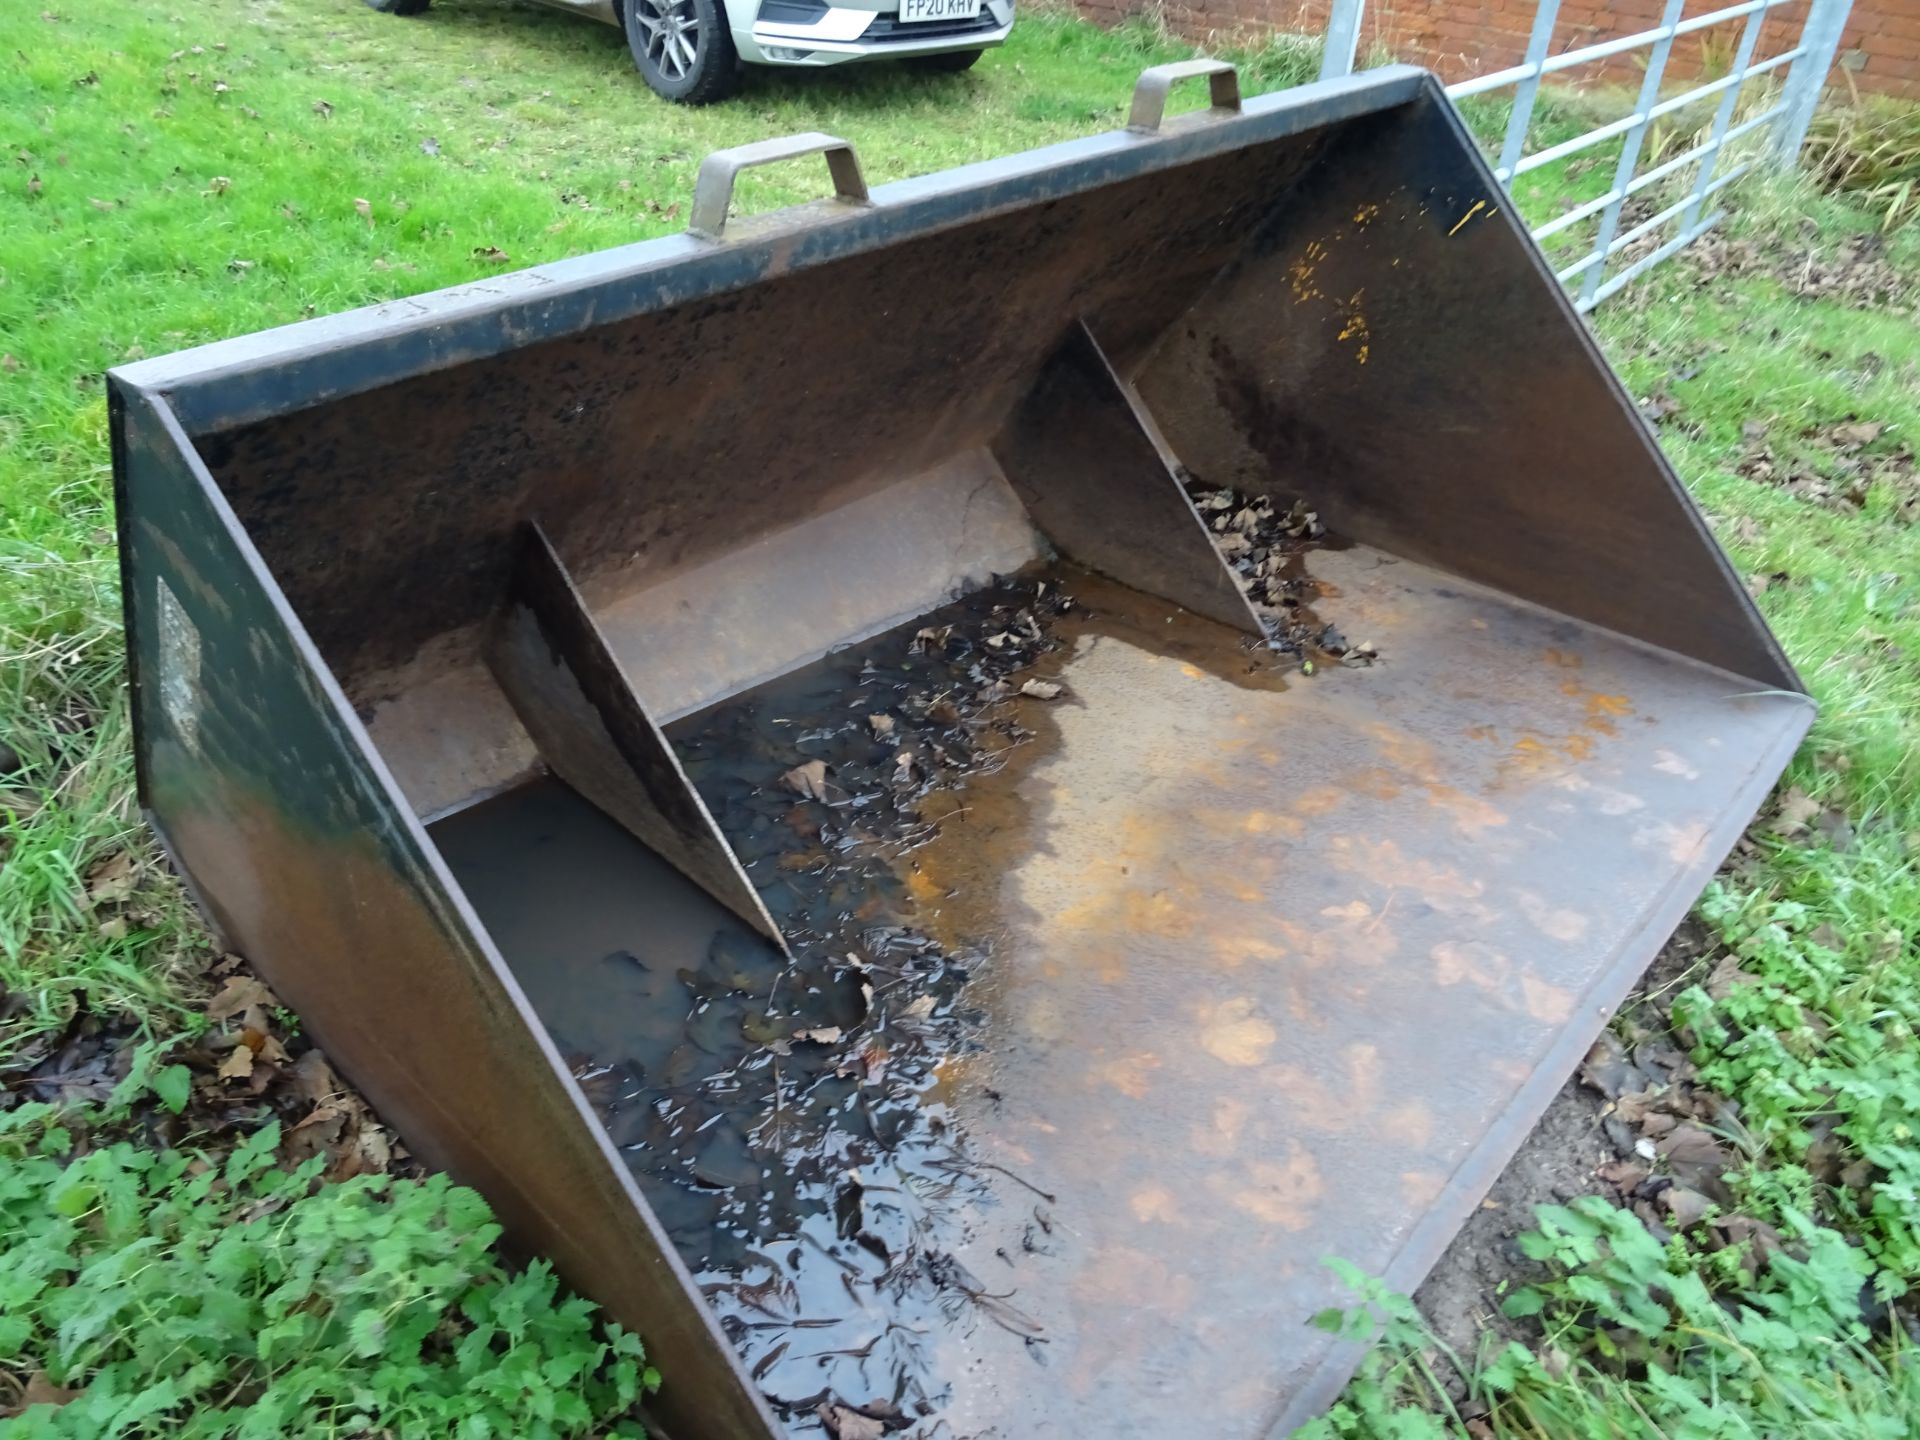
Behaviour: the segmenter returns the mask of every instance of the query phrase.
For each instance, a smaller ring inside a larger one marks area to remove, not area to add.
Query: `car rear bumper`
[[[761,0],[748,23],[734,25],[734,42],[742,59],[750,63],[796,66],[822,66],[867,59],[882,59],[985,48],[1004,43],[1014,22],[1014,0],[983,0],[978,19],[901,24],[896,14],[865,7],[822,4],[815,0]],[[754,0],[738,0],[743,8],[754,5]]]

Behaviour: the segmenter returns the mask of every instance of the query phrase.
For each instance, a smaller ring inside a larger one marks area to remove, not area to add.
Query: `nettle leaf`
[[[155,1095],[171,1113],[178,1114],[182,1112],[191,1095],[192,1077],[191,1072],[186,1066],[176,1064],[163,1067],[153,1077],[152,1088]]]

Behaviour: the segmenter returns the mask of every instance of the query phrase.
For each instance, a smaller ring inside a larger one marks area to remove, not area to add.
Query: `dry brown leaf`
[[[255,1062],[255,1053],[251,1047],[243,1041],[237,1045],[218,1069],[218,1076],[223,1079],[248,1079],[252,1074]]]
[[[792,1039],[827,1045],[835,1044],[841,1040],[844,1032],[839,1026],[825,1026],[796,1031]]]
[[[497,264],[509,263],[511,258],[508,253],[496,246],[490,245],[473,248],[473,258],[484,263]]]
[[[1806,834],[1813,819],[1821,812],[1822,806],[1799,787],[1793,787],[1782,795],[1776,817],[1769,826],[1771,833],[1788,838]]]
[[[311,110],[323,119],[329,119],[333,111],[332,105],[324,99],[317,99],[312,102]]]
[[[1060,683],[1034,679],[1029,679],[1020,686],[1020,694],[1042,700],[1051,700],[1063,693],[1065,687]]]
[[[371,228],[373,223],[372,203],[364,197],[355,197],[352,203],[357,215],[366,220]]]
[[[1651,1172],[1646,1165],[1627,1160],[1619,1160],[1598,1167],[1594,1173],[1600,1179],[1615,1186],[1624,1192],[1631,1192],[1646,1180]]]
[[[1758,983],[1758,977],[1741,968],[1739,956],[1729,953],[1718,961],[1708,976],[1705,987],[1710,998],[1717,1000],[1725,999],[1735,989],[1743,985]]]
[[[930,995],[922,995],[906,1005],[900,1013],[905,1019],[922,1020],[930,1018],[935,1007],[935,998]]]
[[[886,738],[894,733],[896,722],[892,716],[882,713],[867,716],[867,723],[872,734],[877,738]]]
[[[1704,1219],[1711,1204],[1707,1197],[1694,1190],[1684,1186],[1674,1185],[1663,1191],[1659,1198],[1660,1204],[1673,1221],[1675,1228],[1684,1230],[1698,1224]]]
[[[88,873],[86,901],[89,907],[125,901],[133,890],[133,857],[131,852],[122,850],[95,865]]]
[[[55,1384],[44,1370],[35,1370],[25,1384],[20,1401],[23,1408],[38,1405],[61,1407],[79,1398],[84,1392],[84,1388],[70,1388]]]
[[[303,1054],[292,1068],[293,1084],[296,1095],[308,1103],[318,1106],[346,1093],[345,1088],[320,1050],[312,1049]]]
[[[251,1008],[267,1010],[279,1007],[278,998],[258,979],[252,976],[234,975],[227,978],[221,990],[208,1004],[205,1011],[206,1019],[218,1023],[231,1018]]]

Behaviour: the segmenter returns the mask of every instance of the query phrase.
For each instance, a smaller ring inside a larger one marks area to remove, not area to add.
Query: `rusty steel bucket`
[[[1401,67],[1243,102],[1228,67],[1206,62],[1147,71],[1126,130],[869,191],[846,143],[810,135],[710,157],[684,234],[119,369],[110,394],[142,800],[203,906],[420,1155],[483,1191],[515,1238],[640,1332],[666,1379],[655,1411],[675,1440],[799,1433],[1026,1437],[1283,1434],[1336,1394],[1354,1357],[1305,1321],[1344,1296],[1321,1260],[1336,1255],[1405,1289],[1421,1278],[1739,834],[1810,722],[1805,692],[1431,76]],[[741,166],[823,152],[835,197],[748,221],[727,218]],[[1170,85],[1207,79],[1212,108],[1163,121]]]

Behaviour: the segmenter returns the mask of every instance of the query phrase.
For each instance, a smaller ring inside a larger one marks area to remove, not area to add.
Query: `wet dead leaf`
[[[1034,679],[1029,679],[1020,686],[1020,694],[1042,700],[1053,700],[1063,693],[1065,687],[1060,683]]]
[[[832,786],[828,779],[828,767],[824,761],[813,760],[792,768],[783,774],[782,781],[791,790],[804,798],[830,803],[830,796],[838,794],[838,787]]]
[[[880,713],[867,716],[867,723],[870,731],[875,738],[886,738],[894,733],[896,726],[895,718],[890,715]]]
[[[884,1422],[844,1406],[822,1403],[815,1412],[833,1440],[884,1440],[887,1430]]]
[[[792,1039],[825,1045],[837,1044],[843,1037],[844,1031],[839,1026],[825,1026],[796,1031]]]

